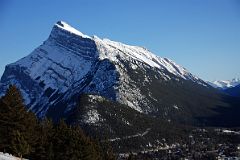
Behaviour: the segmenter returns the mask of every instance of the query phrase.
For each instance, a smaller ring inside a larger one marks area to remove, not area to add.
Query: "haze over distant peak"
[[[207,83],[215,88],[225,89],[234,87],[240,84],[240,78],[234,78],[231,80],[217,80],[210,82]]]

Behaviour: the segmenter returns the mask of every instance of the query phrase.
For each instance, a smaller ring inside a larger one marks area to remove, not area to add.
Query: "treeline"
[[[115,159],[111,151],[108,147],[102,145],[86,136],[80,127],[76,126],[69,126],[63,121],[61,121],[57,124],[53,124],[50,120],[46,119],[41,121],[38,120],[34,113],[27,111],[24,105],[23,100],[19,91],[16,86],[10,86],[5,95],[0,98],[0,151],[9,153],[19,157],[22,157],[30,159],[45,160],[59,160],[63,159],[80,160],[88,160]]]

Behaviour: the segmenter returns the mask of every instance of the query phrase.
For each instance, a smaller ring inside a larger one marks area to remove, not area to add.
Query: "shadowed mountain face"
[[[91,37],[85,35],[65,23],[60,21],[55,24],[49,37],[46,41],[27,56],[14,63],[7,65],[0,84],[0,94],[4,94],[9,84],[14,84],[18,86],[24,98],[26,104],[28,108],[36,113],[38,117],[42,118],[46,116],[50,117],[57,121],[61,118],[65,118],[69,123],[76,124],[80,124],[92,132],[98,133],[97,130],[102,130],[106,134],[110,135],[127,137],[128,135],[120,135],[120,130],[129,129],[129,133],[144,133],[150,126],[151,130],[159,130],[158,121],[165,125],[177,123],[199,126],[211,125],[224,126],[239,126],[240,121],[236,117],[240,117],[239,106],[239,99],[228,96],[213,88],[199,78],[193,75],[184,68],[169,59],[156,56],[145,48],[123,44],[106,39],[101,39],[95,36]],[[86,95],[85,100],[81,99],[81,95]],[[138,120],[133,122],[135,116]],[[116,129],[116,124],[120,125]],[[142,122],[143,126],[139,126]]]
[[[223,91],[226,93],[232,96],[236,97],[240,97],[240,85],[237,85],[237,86],[230,88],[229,88]]]

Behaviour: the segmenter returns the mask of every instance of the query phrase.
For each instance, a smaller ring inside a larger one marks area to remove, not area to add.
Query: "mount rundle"
[[[83,34],[66,23],[59,20],[54,26],[47,40],[30,54],[14,63],[7,65],[0,84],[0,95],[4,94],[9,84],[14,84],[21,90],[26,106],[41,118],[47,116],[57,120],[63,118],[67,120],[71,123],[77,123],[82,125],[91,129],[91,126],[100,127],[105,126],[105,131],[110,133],[116,137],[119,136],[117,130],[112,124],[113,120],[123,128],[128,128],[136,126],[131,117],[139,117],[138,121],[141,121],[140,117],[149,117],[153,122],[155,118],[171,123],[177,123],[197,125],[208,125],[223,124],[216,118],[222,114],[216,109],[219,107],[232,106],[223,100],[222,96],[229,97],[215,89],[199,78],[193,75],[184,68],[169,59],[159,57],[142,47],[128,45],[106,39],[101,39],[96,36],[90,37]],[[147,128],[136,129],[139,133],[144,132]],[[110,103],[113,107],[106,107]]]

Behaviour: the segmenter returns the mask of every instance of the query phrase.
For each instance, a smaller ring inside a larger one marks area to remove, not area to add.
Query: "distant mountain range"
[[[231,80],[218,80],[210,82],[207,83],[215,88],[222,89],[224,89],[222,90],[234,87],[240,84],[240,80],[239,78],[235,78]]]
[[[214,88],[204,81],[192,74],[184,68],[167,58],[162,58],[152,53],[148,50],[142,47],[128,45],[106,39],[101,39],[96,36],[91,37],[83,34],[63,21],[59,21],[54,25],[50,35],[47,40],[30,54],[14,63],[7,65],[0,82],[0,95],[3,95],[10,84],[16,85],[20,90],[27,106],[31,110],[40,118],[47,116],[56,121],[64,118],[69,124],[81,125],[88,133],[103,139],[107,137],[113,142],[120,146],[119,150],[128,150],[124,146],[128,143],[127,147],[140,148],[150,143],[155,144],[165,141],[163,137],[170,141],[174,136],[178,136],[182,130],[175,126],[182,125],[205,126],[240,126],[240,110],[239,106],[240,102],[239,98],[230,96]]]
[[[216,88],[224,92],[229,95],[236,97],[240,97],[240,80],[239,78],[235,78],[231,80],[220,80],[211,82],[207,82],[207,83],[215,88]]]

